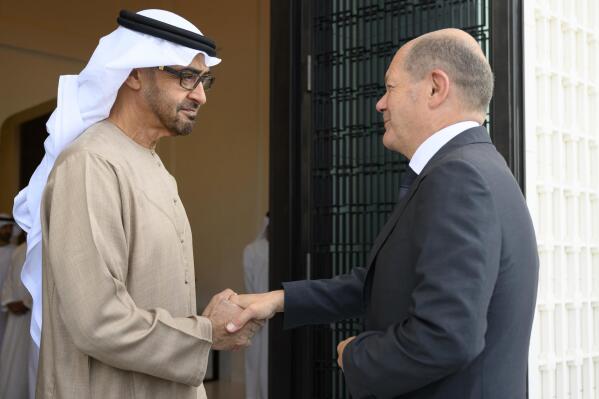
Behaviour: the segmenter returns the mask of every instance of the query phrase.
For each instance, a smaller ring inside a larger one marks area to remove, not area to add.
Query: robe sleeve
[[[212,323],[206,318],[197,316],[175,317],[162,308],[140,309],[127,291],[128,247],[122,220],[122,210],[126,203],[122,200],[121,187],[124,183],[115,165],[95,154],[80,152],[69,155],[56,166],[47,184],[42,207],[42,219],[47,233],[44,238],[44,273],[52,273],[54,284],[50,292],[45,294],[57,302],[60,316],[76,347],[85,354],[113,367],[146,374],[167,380],[194,386],[201,385],[207,366],[208,354],[212,341]]]

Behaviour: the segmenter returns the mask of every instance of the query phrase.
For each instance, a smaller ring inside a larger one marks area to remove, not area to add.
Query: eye
[[[194,73],[195,72],[189,71],[184,70],[180,72],[180,74],[181,78],[185,80],[195,81],[197,78],[198,74]]]

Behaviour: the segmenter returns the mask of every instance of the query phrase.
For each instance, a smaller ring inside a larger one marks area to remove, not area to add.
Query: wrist
[[[284,311],[284,290],[277,290],[272,292],[272,293],[275,298],[275,304],[276,304],[275,308],[275,312],[279,313]]]

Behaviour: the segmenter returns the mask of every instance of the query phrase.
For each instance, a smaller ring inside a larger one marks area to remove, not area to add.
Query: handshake
[[[234,291],[227,289],[214,296],[201,314],[212,322],[212,348],[216,350],[235,350],[249,346],[252,338],[268,319],[272,318],[277,312],[282,312],[284,307],[284,290],[273,291],[261,294],[237,295]]]

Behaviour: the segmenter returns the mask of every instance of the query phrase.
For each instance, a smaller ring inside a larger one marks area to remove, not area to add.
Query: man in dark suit
[[[276,311],[285,311],[285,327],[330,322],[351,317],[365,317],[365,332],[339,343],[338,360],[353,398],[516,399],[525,398],[528,351],[538,280],[538,260],[534,230],[524,198],[504,160],[496,150],[482,124],[492,95],[493,76],[489,65],[476,41],[464,31],[449,29],[426,34],[404,45],[396,54],[386,74],[386,93],[377,104],[385,123],[384,146],[411,159],[403,180],[399,202],[374,243],[365,269],[355,268],[351,274],[327,280],[286,282],[283,290],[257,295],[234,295],[232,300],[247,309],[227,326],[230,332],[236,330],[249,320],[272,317]]]

